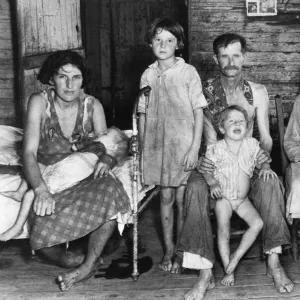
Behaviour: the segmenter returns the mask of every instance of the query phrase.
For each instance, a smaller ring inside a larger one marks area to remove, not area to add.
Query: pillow
[[[22,149],[23,129],[18,128],[10,126],[0,125],[0,138],[1,136],[0,145],[0,164],[5,165],[22,165],[21,157]]]

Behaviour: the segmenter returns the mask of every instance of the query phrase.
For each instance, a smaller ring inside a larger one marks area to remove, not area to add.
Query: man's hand
[[[98,162],[96,166],[95,167],[94,175],[94,179],[104,177],[108,177],[106,176],[111,175],[115,180],[116,178],[116,177],[114,173],[111,170],[109,165],[103,162]]]
[[[261,170],[259,172],[259,179],[262,178],[263,178],[263,181],[266,182],[270,179],[268,178],[277,178],[277,174],[273,171],[270,168],[268,164],[264,165],[262,165]]]
[[[258,168],[264,163],[270,163],[271,161],[270,154],[265,151],[261,149],[260,149],[257,155],[256,160],[256,164]]]
[[[210,185],[210,193],[211,197],[215,199],[222,198],[222,191],[220,186],[217,182]]]
[[[190,148],[186,154],[184,158],[183,166],[185,166],[185,170],[186,172],[190,171],[195,168],[197,162],[198,156],[198,150],[194,148]]]
[[[209,159],[203,156],[201,157],[200,157],[196,165],[197,170],[201,173],[205,173],[212,174],[215,168],[214,163]]]
[[[55,213],[55,200],[54,200],[52,195],[51,194],[48,190],[44,190],[40,192],[35,192],[35,197],[33,205],[33,209],[36,214],[36,215],[41,216],[50,215],[54,213]]]

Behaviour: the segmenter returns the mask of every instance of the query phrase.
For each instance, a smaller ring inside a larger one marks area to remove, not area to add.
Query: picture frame
[[[248,16],[268,16],[277,15],[277,0],[246,0],[247,17]]]

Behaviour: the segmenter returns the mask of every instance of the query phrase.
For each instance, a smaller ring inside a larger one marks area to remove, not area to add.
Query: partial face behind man
[[[219,47],[218,50],[218,54],[213,56],[214,60],[219,67],[220,69],[221,74],[226,77],[235,77],[239,75],[242,71],[242,68],[245,60],[246,54],[243,50],[242,52],[242,47],[239,41],[238,41],[230,43],[227,47]]]

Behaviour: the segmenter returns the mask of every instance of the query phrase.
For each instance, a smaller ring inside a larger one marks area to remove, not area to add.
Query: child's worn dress
[[[238,181],[239,169],[243,170],[247,175],[251,178],[256,165],[256,158],[259,151],[260,150],[259,143],[255,138],[249,137],[245,137],[242,142],[239,150],[238,154],[235,154],[229,150],[226,143],[224,139],[220,140],[217,142],[208,146],[205,156],[215,163],[215,168],[213,173],[213,177],[217,180],[220,185],[222,191],[223,197],[230,201],[238,199]]]
[[[141,87],[150,86],[151,88],[148,104],[142,96],[138,108],[138,113],[146,113],[146,120],[142,153],[144,178],[144,182],[147,186],[151,184],[170,187],[177,187],[186,183],[190,172],[185,172],[183,164],[184,158],[193,142],[194,124],[193,110],[206,106],[206,101],[202,91],[202,86],[200,78],[195,68],[187,63],[181,58],[177,58],[177,63],[172,67],[162,72],[158,69],[158,61],[151,65],[144,72],[141,79]]]

